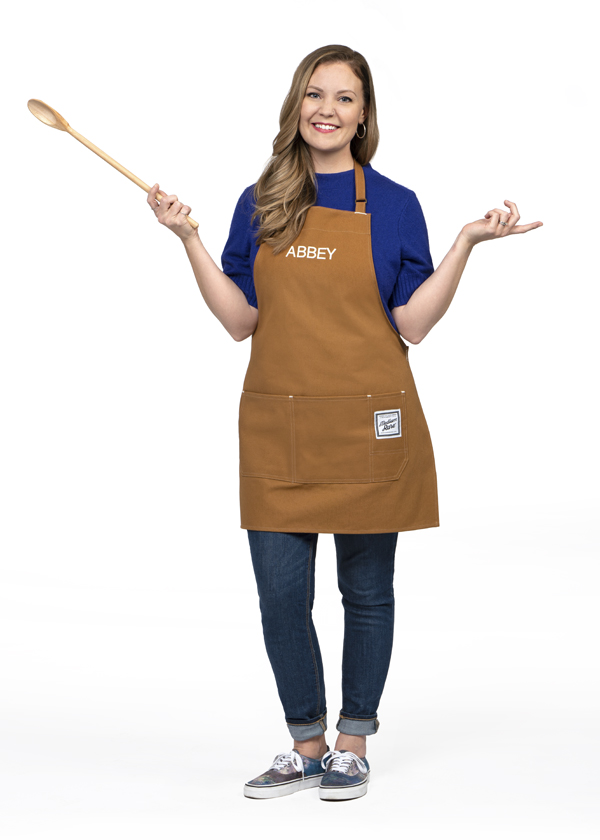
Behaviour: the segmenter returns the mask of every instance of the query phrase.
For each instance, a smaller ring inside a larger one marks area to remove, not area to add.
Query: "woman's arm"
[[[464,237],[461,231],[449,251],[433,274],[414,291],[406,304],[390,309],[401,336],[412,344],[418,344],[446,312],[453,298],[473,246]]]
[[[523,225],[516,224],[520,217],[515,202],[504,200],[511,211],[496,209],[487,212],[485,217],[464,226],[438,268],[414,291],[406,304],[402,306],[394,307],[391,311],[401,336],[413,344],[418,344],[446,312],[453,298],[469,256],[475,244],[484,240],[500,238],[513,234],[525,233],[543,225],[541,221]]]
[[[242,341],[254,332],[258,321],[258,309],[249,304],[243,291],[213,261],[201,241],[197,230],[193,229],[185,217],[191,213],[191,208],[181,203],[175,195],[162,196],[159,203],[156,197],[159,187],[157,182],[149,191],[147,201],[155,213],[157,220],[171,230],[182,240],[201,293],[208,307],[236,341]]]
[[[196,232],[195,234],[183,240],[184,246],[201,293],[208,307],[237,342],[247,338],[255,331],[258,321],[258,309],[249,304],[244,293],[216,264],[208,253]]]

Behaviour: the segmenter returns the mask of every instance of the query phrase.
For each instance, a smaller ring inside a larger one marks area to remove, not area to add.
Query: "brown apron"
[[[241,528],[249,530],[324,533],[385,533],[439,526],[436,471],[430,435],[408,361],[408,347],[387,318],[378,288],[372,256],[370,227],[371,217],[366,210],[365,183],[363,168],[355,161],[356,212],[313,206],[308,211],[304,225],[293,245],[274,256],[272,248],[263,242],[255,259],[254,277],[259,313],[239,406],[240,482]]]

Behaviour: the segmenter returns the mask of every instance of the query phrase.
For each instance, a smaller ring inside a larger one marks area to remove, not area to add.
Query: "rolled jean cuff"
[[[336,727],[339,732],[350,735],[371,735],[377,732],[380,724],[377,718],[359,718],[347,717],[341,714]]]
[[[291,723],[286,721],[291,736],[296,740],[301,741],[313,738],[321,735],[327,730],[327,715],[326,714],[312,722],[306,723]]]

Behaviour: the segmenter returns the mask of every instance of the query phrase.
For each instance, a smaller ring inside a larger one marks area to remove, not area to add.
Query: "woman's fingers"
[[[175,224],[180,224],[185,223],[185,219],[181,218],[190,213],[191,209],[188,205],[184,205],[181,201],[175,200],[169,207],[167,215],[167,220],[168,220]],[[172,199],[172,196],[168,197]]]
[[[176,225],[179,221],[181,217],[181,211],[184,205],[178,199],[176,195],[170,195],[164,200],[167,201],[166,223],[170,226]]]
[[[147,202],[151,208],[151,209],[156,210],[158,209],[159,205],[156,195],[159,189],[159,184],[157,183],[148,191]]]
[[[516,204],[513,202],[506,200],[503,202],[511,208],[511,219],[514,218],[514,219],[509,226],[510,228],[509,233],[523,233],[543,225],[541,221],[534,222],[526,225],[517,225],[516,223],[519,221],[520,217]]]
[[[168,195],[164,195],[159,189],[159,184],[155,183],[150,189],[147,197],[147,201],[154,211],[160,206],[168,210],[175,204],[181,205],[175,211],[176,213],[182,205],[178,202],[178,198],[176,194]],[[157,193],[161,192],[160,199],[157,197]]]
[[[500,218],[500,214],[498,210],[490,210],[485,214],[484,218],[488,220],[488,224],[486,225],[488,232],[492,235],[496,235],[498,227],[502,228],[499,224]]]
[[[176,194],[164,195],[159,189],[159,184],[155,183],[148,192],[147,202],[153,210],[158,221],[175,232],[180,235],[179,231],[185,228],[187,234],[189,225],[186,217],[191,214],[191,207],[180,202]],[[157,199],[157,193],[161,193],[160,199]]]
[[[534,222],[526,225],[518,225],[517,222],[521,219],[516,203],[505,199],[504,203],[510,208],[510,212],[497,208],[487,213],[485,218],[492,220],[489,226],[490,229],[496,237],[506,236],[515,233],[523,233],[544,225],[541,221]],[[506,225],[502,225],[501,222],[506,222]]]
[[[503,202],[508,206],[510,211],[507,217],[501,219],[507,222],[507,226],[503,226],[502,237],[512,233],[516,224],[520,217],[516,204],[513,202],[506,200]]]
[[[511,233],[523,233],[541,226],[542,226],[544,222],[538,221],[526,225],[522,225],[516,226],[512,229]]]
[[[461,233],[465,239],[473,245],[479,242],[502,237],[515,233],[524,233],[544,225],[540,220],[526,225],[517,225],[520,215],[516,204],[508,200],[503,201],[510,209],[495,208],[488,211],[484,217],[464,226]]]
[[[161,206],[167,210],[168,215],[172,209],[174,204],[178,203],[178,197],[174,194],[164,196],[160,201]]]
[[[494,208],[494,210],[489,210],[485,217],[490,219],[490,223],[488,227],[493,233],[494,236],[500,237],[508,235],[516,222],[517,218],[513,218],[511,211],[507,211],[506,209]]]

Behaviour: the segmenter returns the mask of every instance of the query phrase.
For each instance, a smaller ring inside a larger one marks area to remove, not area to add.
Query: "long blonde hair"
[[[255,210],[252,216],[252,221],[259,217],[257,244],[268,243],[276,254],[291,244],[297,237],[303,225],[309,208],[315,203],[317,196],[315,171],[310,151],[299,130],[299,122],[302,103],[311,77],[318,65],[329,63],[346,63],[362,82],[366,116],[364,137],[353,136],[350,146],[352,156],[362,165],[367,164],[375,154],[379,140],[374,89],[370,68],[363,55],[343,45],[329,45],[317,49],[306,56],[296,68],[290,89],[283,103],[279,118],[280,130],[273,142],[273,154],[254,187]]]

